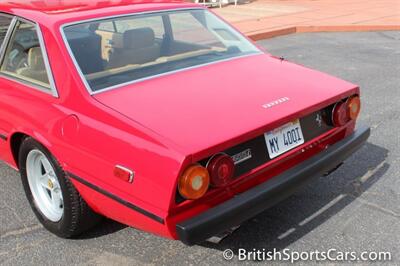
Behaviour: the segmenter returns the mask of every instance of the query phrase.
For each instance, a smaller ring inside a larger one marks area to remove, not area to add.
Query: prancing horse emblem
[[[319,127],[322,127],[322,118],[321,114],[317,114],[316,118],[316,122],[317,122]]]

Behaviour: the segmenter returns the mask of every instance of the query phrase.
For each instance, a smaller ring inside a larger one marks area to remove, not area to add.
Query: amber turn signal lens
[[[181,176],[178,183],[178,190],[182,197],[193,200],[202,197],[207,191],[209,186],[210,180],[209,174],[206,168],[196,164],[188,167]]]
[[[347,103],[347,111],[348,117],[352,120],[358,119],[357,118],[360,112],[361,106],[361,102],[359,96],[353,96],[348,99],[346,103]]]

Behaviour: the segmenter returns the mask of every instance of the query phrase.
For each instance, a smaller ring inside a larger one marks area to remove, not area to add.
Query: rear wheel
[[[99,215],[95,214],[81,197],[68,178],[55,158],[50,153],[47,149],[33,139],[29,137],[24,139],[21,145],[19,155],[19,164],[22,181],[27,198],[35,214],[44,227],[53,233],[61,237],[68,238],[77,236],[97,223],[100,219]]]

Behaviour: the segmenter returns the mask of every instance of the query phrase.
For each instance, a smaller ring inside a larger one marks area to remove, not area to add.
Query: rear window
[[[81,23],[64,27],[64,33],[73,56],[86,82],[92,91],[96,92],[170,72],[249,54],[259,53],[258,49],[245,38],[207,10],[201,9],[193,10],[169,11],[106,19],[87,23]]]

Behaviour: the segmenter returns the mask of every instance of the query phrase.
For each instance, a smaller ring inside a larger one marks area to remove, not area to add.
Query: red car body
[[[199,229],[205,225],[212,215],[241,203],[232,201],[254,188],[252,195],[263,192],[260,187],[266,188],[275,177],[284,175],[321,155],[332,145],[345,142],[352,138],[351,150],[330,165],[315,170],[315,175],[331,169],[357,149],[368,137],[369,129],[355,132],[355,121],[351,121],[342,126],[334,127],[291,150],[242,174],[227,187],[212,189],[201,199],[176,202],[178,178],[187,166],[257,137],[284,124],[330,106],[348,97],[359,95],[359,89],[356,85],[302,66],[279,59],[265,53],[233,59],[158,77],[94,95],[88,93],[64,42],[60,28],[68,23],[102,17],[147,11],[189,8],[204,8],[194,4],[177,2],[160,3],[154,2],[132,4],[130,0],[112,4],[105,1],[94,1],[88,4],[70,2],[67,6],[50,5],[36,1],[31,3],[0,4],[0,11],[15,16],[21,17],[37,23],[41,30],[49,59],[58,96],[44,93],[12,79],[0,75],[0,158],[18,170],[16,157],[19,141],[23,135],[31,136],[46,147],[57,159],[68,174],[79,192],[93,210],[116,221],[172,239],[179,239],[188,244],[193,244],[233,225],[226,220],[220,220],[220,227],[206,231]],[[114,169],[117,164],[134,170],[135,176],[132,184],[114,177]],[[278,198],[257,198],[263,206],[253,210],[233,222],[239,223],[276,202]],[[289,99],[280,103],[281,98]]]

